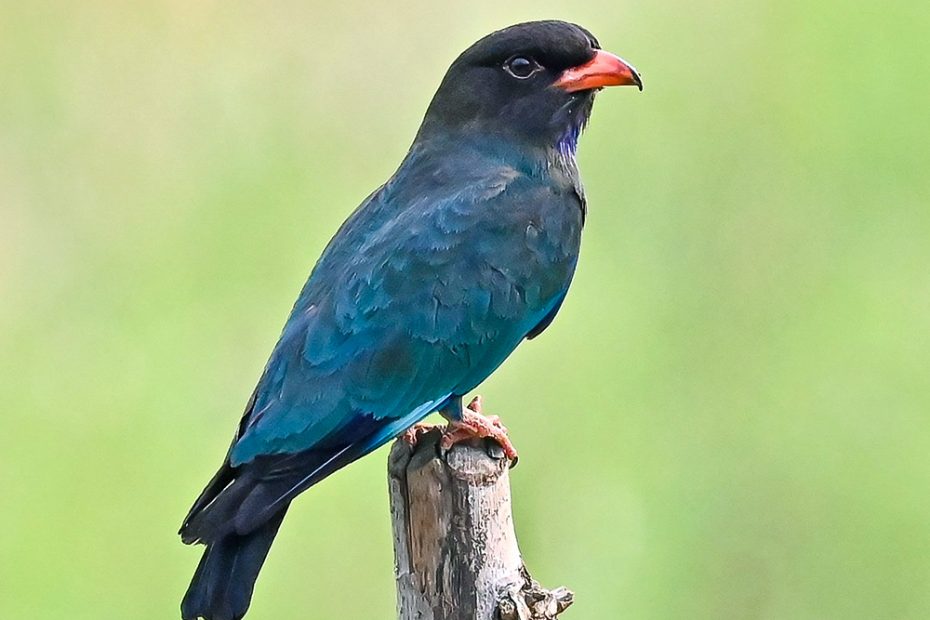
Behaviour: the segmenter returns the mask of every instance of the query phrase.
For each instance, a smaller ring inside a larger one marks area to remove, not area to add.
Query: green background
[[[93,2],[3,2],[0,14],[0,618],[172,618],[200,554],[174,535],[187,508],[216,467],[297,292],[326,241],[359,200],[391,174],[407,148],[431,94],[452,58],[480,35],[520,20],[555,17],[581,22],[642,71],[646,88],[602,92],[579,154],[591,208],[577,280],[558,319],[544,337],[525,345],[481,388],[489,411],[503,416],[523,457],[513,477],[517,530],[528,565],[545,585],[570,585],[579,601],[565,619],[922,619],[930,616],[930,5],[925,2],[635,0],[426,2]],[[334,476],[295,502],[259,582],[250,618],[389,619],[395,615],[384,449]]]

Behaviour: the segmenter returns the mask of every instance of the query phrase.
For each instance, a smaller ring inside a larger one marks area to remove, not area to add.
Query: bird
[[[452,63],[431,100],[412,145],[394,174],[354,210],[325,248],[304,285],[246,407],[222,465],[193,504],[179,532],[184,543],[207,546],[180,607],[183,620],[238,620],[247,613],[257,577],[284,517],[295,497],[341,468],[401,435],[416,440],[416,424],[435,411],[448,420],[441,442],[444,447],[469,438],[489,437],[499,442],[510,459],[517,455],[500,419],[482,414],[479,399],[464,405],[464,398],[496,370],[522,341],[535,338],[549,326],[563,303],[576,267],[587,206],[576,162],[577,143],[591,112],[595,94],[606,86],[631,85],[643,90],[640,75],[629,63],[606,51],[586,28],[560,20],[522,22],[487,35],[466,49]]]

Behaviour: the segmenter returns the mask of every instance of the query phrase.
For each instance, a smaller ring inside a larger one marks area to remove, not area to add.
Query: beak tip
[[[630,66],[633,82],[633,83],[637,88],[641,93],[644,89],[643,81],[641,75],[637,70]]]
[[[620,85],[635,86],[642,92],[643,86],[641,76],[634,67],[616,55],[598,49],[593,58],[585,64],[564,70],[554,85],[568,92],[573,92],[581,90],[599,90],[606,86],[616,86]]]

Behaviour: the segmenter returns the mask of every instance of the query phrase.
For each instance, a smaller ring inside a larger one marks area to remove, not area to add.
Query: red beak
[[[614,54],[601,50],[597,50],[593,59],[585,64],[565,69],[553,85],[569,92],[587,90],[609,86],[622,85],[635,85],[642,91],[643,87],[641,78],[635,68]]]

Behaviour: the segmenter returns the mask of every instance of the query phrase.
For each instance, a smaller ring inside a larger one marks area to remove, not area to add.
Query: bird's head
[[[604,86],[635,85],[642,91],[642,79],[633,67],[618,57],[601,49],[595,37],[583,27],[560,21],[539,21],[518,24],[493,33],[479,40],[460,55],[449,68],[429,107],[419,135],[423,137],[438,133],[496,137],[530,147],[574,152],[576,141],[591,111],[594,94]]]

